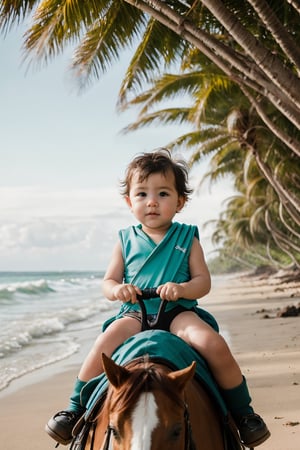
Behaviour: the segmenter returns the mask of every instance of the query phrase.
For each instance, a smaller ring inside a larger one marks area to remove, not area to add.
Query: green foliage
[[[120,89],[118,107],[123,110],[134,106],[140,108],[137,120],[126,128],[127,132],[154,124],[185,124],[190,130],[167,145],[171,150],[184,149],[189,156],[191,166],[209,158],[210,164],[204,179],[213,183],[227,176],[233,178],[236,195],[226,203],[226,207],[215,224],[212,240],[221,248],[220,257],[250,266],[257,266],[258,261],[278,267],[300,266],[300,106],[300,51],[299,2],[285,0],[249,1],[227,0],[221,1],[199,0],[187,1],[175,0],[157,1],[113,0],[85,1],[73,0],[25,1],[5,0],[0,3],[0,28],[6,33],[13,24],[30,18],[30,25],[25,35],[25,47],[28,55],[46,62],[60,52],[71,42],[77,44],[72,62],[74,71],[83,86],[98,78],[119,58],[122,51],[132,49],[132,56]],[[172,101],[172,107],[166,107],[164,103]]]

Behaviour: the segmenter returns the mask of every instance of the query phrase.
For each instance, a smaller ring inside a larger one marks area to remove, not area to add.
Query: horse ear
[[[179,390],[182,391],[189,380],[194,376],[196,367],[196,363],[194,360],[191,365],[183,369],[176,371],[170,372],[168,375],[169,378],[173,380]]]
[[[130,373],[127,369],[122,366],[117,365],[112,359],[108,357],[103,353],[102,354],[102,359],[104,370],[110,383],[115,387],[118,388],[125,383],[128,379],[130,375]]]

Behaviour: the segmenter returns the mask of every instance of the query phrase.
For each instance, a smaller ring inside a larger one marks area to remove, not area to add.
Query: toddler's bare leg
[[[115,349],[127,339],[137,333],[141,331],[141,325],[138,320],[130,317],[125,317],[115,321],[111,324],[108,327],[96,340],[92,348],[86,358],[79,372],[78,378],[83,381],[87,381],[101,374],[103,370],[101,355],[104,352],[107,356],[111,356]]]
[[[170,331],[180,337],[199,352],[206,360],[219,386],[223,389],[230,389],[235,387],[242,383],[243,379],[241,371],[228,346],[223,337],[214,331],[212,327],[203,321],[192,311],[187,311],[176,316],[171,325]]]

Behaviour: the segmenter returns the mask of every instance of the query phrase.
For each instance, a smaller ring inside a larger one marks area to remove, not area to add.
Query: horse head
[[[133,362],[126,367],[118,365],[110,358],[103,354],[102,357],[104,369],[110,385],[106,401],[104,406],[107,410],[108,416],[108,426],[106,444],[107,448],[117,450],[169,450],[187,450],[192,448],[187,405],[185,399],[185,389],[188,383],[194,376],[196,364],[194,361],[190,366],[180,370],[172,371],[164,366],[151,363],[144,357],[142,362]]]

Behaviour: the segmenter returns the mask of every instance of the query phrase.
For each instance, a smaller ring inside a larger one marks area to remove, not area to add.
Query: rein
[[[188,407],[186,403],[184,403],[184,413],[185,433],[185,445],[184,450],[195,450],[195,446],[192,437],[192,431],[189,414]]]
[[[109,424],[106,430],[106,436],[105,443],[103,449],[104,450],[108,450],[109,448],[110,439],[112,431],[112,429],[110,425]],[[93,450],[92,448],[91,450]]]

